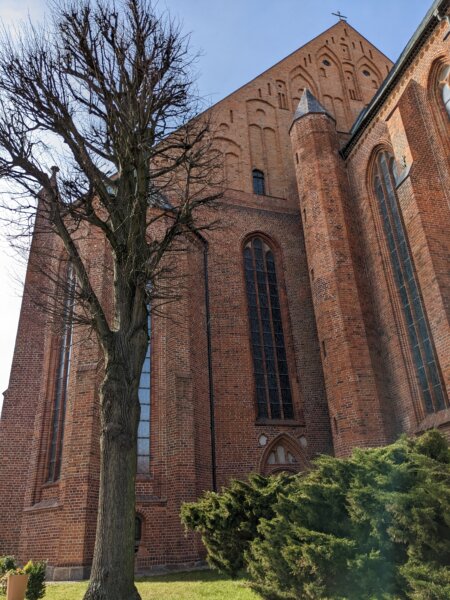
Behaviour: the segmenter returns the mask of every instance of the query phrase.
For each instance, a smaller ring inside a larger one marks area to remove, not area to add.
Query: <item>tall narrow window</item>
[[[261,195],[265,195],[265,180],[264,173],[258,169],[254,169],[252,173],[253,175],[253,190],[255,194]]]
[[[64,433],[64,427],[67,397],[67,389],[70,372],[72,337],[72,321],[74,301],[74,293],[76,281],[74,270],[70,262],[67,267],[66,282],[66,288],[64,292],[63,312],[62,321],[63,330],[59,345],[53,408],[47,476],[47,482],[57,481],[60,476]]]
[[[135,542],[134,547],[135,553],[137,553],[142,539],[142,537],[143,521],[141,516],[136,514],[135,519]]]
[[[448,64],[442,67],[439,74],[438,79],[438,84],[442,98],[443,104],[449,118],[450,118],[450,65]]]
[[[278,96],[278,100],[279,108],[283,109],[287,109],[288,108],[287,99],[287,95],[286,84],[282,81],[277,81]]]
[[[260,237],[254,237],[246,245],[244,251],[244,263],[251,337],[258,418],[283,419],[290,419],[294,416],[280,306],[275,261],[272,249]]]
[[[448,403],[440,376],[435,353],[415,273],[411,254],[405,232],[395,188],[394,170],[395,166],[394,159],[386,152],[381,152],[378,156],[376,162],[374,181],[375,190],[379,203],[397,288],[401,302],[410,341],[414,363],[426,413],[432,413],[446,408]]]
[[[149,310],[148,319],[148,324],[149,342],[142,370],[139,387],[140,415],[140,420],[138,428],[138,447],[137,470],[138,474],[148,474],[150,471],[150,415],[151,393],[151,314]]]

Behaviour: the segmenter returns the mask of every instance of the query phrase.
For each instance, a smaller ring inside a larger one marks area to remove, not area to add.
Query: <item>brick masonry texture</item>
[[[250,472],[272,472],[271,455],[280,444],[295,458],[289,469],[302,470],[321,452],[345,456],[356,446],[367,447],[387,444],[403,432],[413,435],[433,426],[450,433],[450,409],[425,414],[379,209],[372,185],[374,157],[381,148],[393,154],[400,177],[397,194],[442,380],[448,397],[450,381],[450,280],[449,257],[450,123],[439,92],[439,75],[449,62],[449,23],[443,19],[434,29],[344,159],[340,151],[350,138],[350,129],[363,108],[369,104],[393,63],[343,20],[211,108],[217,129],[216,142],[223,156],[227,189],[219,210],[221,228],[208,232],[206,240],[190,240],[176,258],[182,299],[161,309],[152,326],[151,474],[137,477],[137,511],[144,525],[135,568],[142,571],[157,567],[194,564],[205,556],[199,539],[184,532],[178,516],[181,502],[193,500],[213,486],[213,467],[219,489],[233,478],[245,478]],[[53,578],[81,578],[88,574],[94,547],[99,476],[99,413],[97,392],[101,378],[101,352],[82,327],[75,327],[66,411],[61,476],[54,484],[46,481],[59,335],[49,317],[41,314],[34,303],[42,282],[32,264],[43,243],[36,235],[31,250],[11,376],[0,423],[0,554],[13,553],[21,559],[48,559]],[[293,420],[258,420],[243,259],[244,244],[257,233],[274,251],[294,414]],[[86,229],[83,244],[97,291],[107,305],[110,297],[109,257],[103,240]],[[308,88],[330,114],[307,114],[292,124],[293,115],[304,89]],[[266,196],[253,193],[252,169],[264,172]],[[212,439],[210,401],[214,401],[214,439]]]

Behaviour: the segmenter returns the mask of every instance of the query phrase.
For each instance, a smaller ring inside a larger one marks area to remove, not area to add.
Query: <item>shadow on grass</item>
[[[173,573],[140,577],[135,578],[137,583],[144,582],[174,583],[177,582],[188,582],[199,583],[203,582],[208,583],[212,582],[229,581],[232,579],[228,576],[220,573],[219,572],[205,569],[206,570],[198,570],[186,572]],[[239,581],[246,582],[245,574],[235,579],[235,581]]]

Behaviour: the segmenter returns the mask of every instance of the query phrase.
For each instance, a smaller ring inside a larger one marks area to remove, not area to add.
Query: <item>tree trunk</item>
[[[100,392],[102,429],[100,444],[101,453],[99,503],[95,548],[90,583],[83,600],[141,600],[134,583],[134,539],[135,517],[135,486],[137,451],[136,442],[140,410],[138,396],[138,378],[127,373],[126,364],[130,368],[130,361],[108,361],[105,378]]]

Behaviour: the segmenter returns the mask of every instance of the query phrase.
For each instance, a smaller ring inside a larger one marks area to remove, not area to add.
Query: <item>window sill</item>
[[[24,512],[33,512],[49,510],[53,510],[61,508],[61,505],[58,500],[54,499],[47,499],[49,500],[44,500],[38,503],[24,509]]]
[[[269,426],[300,427],[305,427],[305,422],[301,421],[293,419],[294,420],[285,419],[287,420],[281,419],[258,419],[255,423],[256,426]]]
[[[137,494],[136,499],[136,504],[141,506],[144,505],[149,505],[166,506],[167,502],[167,498],[160,497],[149,495],[141,494]]]
[[[253,191],[252,193],[256,198],[263,199],[267,199],[282,200],[286,200],[286,198],[277,196],[275,196],[268,194],[259,194]]]
[[[437,428],[441,427],[450,423],[450,408],[448,408],[428,415],[418,424],[413,433],[422,433],[430,429]]]

